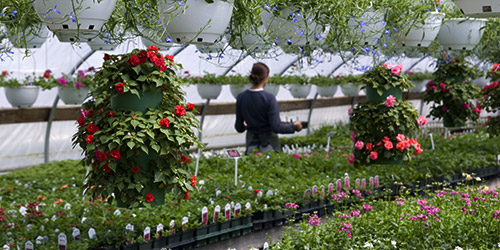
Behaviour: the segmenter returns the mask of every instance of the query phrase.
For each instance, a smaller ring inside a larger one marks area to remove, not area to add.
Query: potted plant
[[[81,105],[88,96],[89,90],[93,88],[95,85],[94,79],[95,69],[92,67],[86,70],[78,70],[75,77],[69,77],[65,75],[57,79],[58,94],[61,99],[64,103],[68,105],[72,104],[75,105]]]
[[[421,154],[422,150],[415,137],[419,131],[419,125],[424,125],[427,121],[425,117],[419,117],[418,113],[411,103],[403,100],[400,94],[402,90],[411,86],[402,73],[402,65],[397,65],[391,68],[385,65],[383,66],[377,66],[372,69],[365,72],[362,76],[363,81],[366,82],[367,95],[368,101],[357,105],[352,111],[350,115],[350,128],[352,132],[351,139],[354,143],[354,152],[349,158],[349,163],[353,163],[357,165],[376,164],[399,164],[405,160],[410,160],[415,155]]]
[[[418,93],[422,92],[423,89],[426,84],[433,78],[432,73],[428,72],[414,72],[410,71],[406,73],[408,80],[412,82],[414,86],[409,89],[409,91],[414,93]]]
[[[342,84],[340,85],[342,93],[346,96],[354,97],[358,96],[361,87],[360,82],[361,80],[360,75],[351,75],[347,76],[336,76],[342,79]]]
[[[217,99],[217,98],[220,94],[222,90],[222,82],[221,84],[219,77],[214,74],[207,73],[203,76],[194,76],[196,77],[189,76],[187,77],[187,81],[191,84],[196,84],[197,89],[198,93],[202,99]]]
[[[133,50],[130,54],[116,55],[105,55],[102,69],[96,73],[94,79],[98,86],[91,93],[93,98],[82,105],[82,114],[78,121],[78,131],[73,137],[73,145],[83,148],[84,162],[92,167],[87,176],[86,191],[93,197],[107,197],[109,202],[116,199],[119,206],[130,207],[162,205],[165,201],[165,192],[171,192],[176,199],[188,198],[194,182],[187,169],[187,164],[190,160],[187,149],[193,145],[202,146],[197,140],[193,128],[197,128],[199,123],[194,117],[194,105],[189,103],[185,104],[183,98],[184,94],[180,87],[181,81],[175,74],[176,67],[173,56],[160,54],[157,48],[152,46],[147,50]]]
[[[0,87],[4,87],[6,96],[8,101],[13,107],[22,108],[27,108],[32,106],[35,102],[38,96],[39,90],[39,86],[34,86],[32,77],[28,77],[23,81],[19,81],[14,78],[9,78],[9,72],[6,71],[2,71],[2,75],[0,77]]]
[[[311,89],[311,85],[307,76],[303,75],[290,75],[288,76],[280,76],[284,79],[282,80],[287,83],[287,87],[290,92],[291,95],[295,98],[306,98],[309,94]]]
[[[338,84],[335,78],[327,77],[319,75],[310,78],[310,83],[317,86],[317,93],[322,97],[333,97],[335,94],[337,90]]]
[[[445,50],[472,50],[480,41],[484,31],[483,27],[486,25],[487,19],[483,19],[451,18],[444,19],[444,20],[439,32],[438,37],[439,42]]]
[[[500,17],[500,1],[496,0],[479,0],[475,1],[461,0],[453,0],[453,1],[463,14],[466,16],[481,18],[494,17]]]
[[[476,72],[462,56],[452,56],[445,53],[438,59],[436,71],[433,74],[433,79],[427,85],[424,94],[424,101],[427,103],[433,102],[433,106],[431,107],[430,116],[437,118],[442,118],[445,127],[459,127],[464,126],[467,120],[476,121],[479,117],[482,110],[478,102],[475,106],[471,101],[480,97],[480,90],[476,85],[472,83],[471,78]]]
[[[237,74],[239,75],[226,76],[222,77],[223,81],[224,82],[230,86],[230,91],[234,98],[237,98],[238,95],[243,92],[247,89],[251,87],[251,84],[249,83],[248,76],[245,76]]]
[[[484,98],[483,105],[486,111],[495,113],[496,115],[500,109],[500,87],[498,86],[498,82],[500,79],[500,64],[495,64],[492,68],[488,73],[491,77],[492,83],[484,86],[483,93]],[[487,132],[492,136],[500,136],[500,116],[496,116],[494,117],[488,117],[487,126]]]

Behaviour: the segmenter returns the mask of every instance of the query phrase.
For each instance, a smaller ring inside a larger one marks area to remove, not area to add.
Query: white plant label
[[[151,234],[151,230],[150,227],[146,227],[144,230],[144,235],[143,233],[144,240],[149,241],[151,239],[150,234]]]
[[[80,235],[81,233],[79,229],[78,228],[74,228],[73,231],[72,235],[74,240],[78,240],[80,239]]]
[[[374,181],[373,177],[370,177],[369,180],[370,188],[373,189],[374,187]]]
[[[163,224],[160,223],[160,225],[159,223],[156,229],[157,234],[157,238],[163,237],[162,236],[162,232],[164,228]]]
[[[355,183],[356,189],[359,190],[360,188],[360,183],[361,185],[360,180],[359,178],[356,178]]]
[[[3,250],[10,250],[10,247],[8,245],[4,245],[3,248]]]
[[[336,184],[336,189],[337,193],[340,193],[342,191],[342,187],[341,183],[342,183],[340,179],[337,179]]]
[[[269,243],[267,242],[265,242],[263,246],[263,249],[269,249]]]
[[[246,210],[247,212],[251,209],[251,205],[250,202],[247,202],[245,205]]]
[[[65,250],[67,247],[67,238],[65,234],[64,233],[60,233],[62,234],[59,234],[58,239],[58,245],[60,250]]]
[[[184,226],[188,224],[189,220],[189,218],[187,217],[183,217],[182,222],[182,226]]]
[[[221,208],[220,205],[217,205],[214,210],[214,216],[213,221],[214,223],[218,221],[218,219],[220,212]]]
[[[90,239],[94,239],[94,240],[98,239],[96,237],[96,232],[94,228],[90,228],[88,232],[89,238]]]
[[[323,199],[325,198],[325,189],[324,185],[321,185],[320,188],[320,198]]]
[[[25,250],[33,250],[34,248],[34,246],[32,242],[31,241],[27,241],[25,244]]]
[[[304,194],[305,200],[308,201],[310,200],[311,192],[311,190],[309,189],[307,189]]]
[[[361,187],[363,191],[366,190],[366,180],[364,177],[361,182]]]
[[[228,221],[231,217],[231,206],[230,204],[226,204],[225,207],[225,217]]]
[[[241,211],[241,204],[239,203],[238,202],[235,206],[235,211],[234,209],[235,217],[238,217],[240,215]]]
[[[206,206],[202,208],[202,222],[204,226],[205,224],[205,227],[208,223],[208,209]]]
[[[500,153],[497,157],[497,161],[500,166]]]
[[[332,194],[333,193],[334,185],[333,183],[329,183],[328,188],[328,194]]]
[[[216,197],[217,197],[221,194],[221,190],[219,189],[217,189],[216,192]]]
[[[318,193],[318,190],[316,185],[315,184],[312,188],[312,194],[315,195]]]
[[[170,227],[171,234],[175,234],[175,221],[173,220],[172,219],[169,225]]]
[[[375,176],[375,186],[377,189],[380,185],[379,180],[379,176]]]

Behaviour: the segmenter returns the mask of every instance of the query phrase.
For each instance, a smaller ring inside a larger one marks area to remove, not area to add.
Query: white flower
[[[52,188],[52,192],[55,192],[57,190],[54,186],[54,188]]]
[[[20,206],[19,212],[22,216],[26,216],[27,212],[27,208],[23,206],[21,208]]]
[[[362,246],[365,248],[369,248],[373,249],[374,247],[372,243],[371,242],[367,242]]]
[[[397,242],[393,240],[391,240],[391,244],[395,247],[396,247]]]
[[[203,180],[201,180],[197,183],[200,185],[204,185],[205,183],[205,181]]]
[[[480,180],[481,182],[481,178],[480,177],[476,177],[475,180],[479,182]]]
[[[65,210],[71,210],[71,204],[70,203],[66,203],[64,207]]]
[[[52,215],[54,216],[50,219],[53,221],[56,221],[57,219],[56,215]]]
[[[87,220],[87,218],[86,217],[82,217],[81,222],[81,223],[85,223],[83,222]]]
[[[116,216],[120,216],[121,214],[120,210],[116,209],[114,212],[115,217]]]
[[[462,250],[464,249],[458,246],[456,246],[454,250]]]

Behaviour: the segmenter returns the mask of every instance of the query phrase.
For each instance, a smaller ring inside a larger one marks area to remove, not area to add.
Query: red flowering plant
[[[388,90],[392,87],[399,88],[403,90],[408,89],[414,86],[407,78],[405,74],[403,74],[403,68],[401,64],[395,65],[391,65],[384,64],[384,65],[375,67],[365,72],[362,76],[361,82],[367,86],[371,86],[381,95],[383,91]]]
[[[489,84],[484,87],[483,92],[484,102],[483,100],[483,105],[486,111],[496,113],[500,112],[500,89],[499,85],[500,75],[500,64],[494,64],[494,65],[489,75],[493,81]],[[500,116],[495,117],[488,117],[487,124],[486,122],[487,128],[487,132],[492,136],[500,136]]]
[[[134,50],[130,54],[106,56],[102,69],[96,73],[95,78],[98,85],[90,94],[95,98],[83,104],[80,118],[78,120],[78,131],[73,137],[73,146],[79,145],[83,150],[84,157],[83,161],[92,168],[88,174],[86,187],[93,197],[106,197],[111,202],[113,197],[129,207],[160,205],[164,197],[158,197],[156,190],[171,192],[180,200],[189,195],[193,189],[192,180],[187,165],[190,161],[187,150],[193,146],[202,147],[192,129],[199,128],[199,123],[195,116],[196,111],[193,104],[185,103],[181,86],[182,82],[175,72],[179,65],[174,64],[173,56],[162,56],[153,45],[147,50]],[[114,109],[111,104],[111,97],[129,92],[136,95],[145,90],[161,92],[161,102],[158,107],[150,107],[144,112],[130,110]]]
[[[464,58],[463,56],[452,56],[444,53],[442,57],[438,58],[436,71],[433,74],[433,80],[428,83],[424,92],[424,101],[432,104],[430,116],[438,119],[442,118],[446,126],[463,126],[467,120],[475,121],[479,118],[481,111],[481,106],[479,102],[473,103],[472,100],[476,100],[480,98],[480,89],[471,80],[475,75],[475,71]]]

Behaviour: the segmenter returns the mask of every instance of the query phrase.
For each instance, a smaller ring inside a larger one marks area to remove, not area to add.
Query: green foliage
[[[409,81],[420,81],[433,79],[433,76],[431,72],[410,72],[412,71],[406,73],[406,74]]]
[[[367,85],[365,86],[371,86],[381,95],[382,92],[391,88],[391,87],[395,87],[404,90],[413,87],[413,83],[409,82],[405,75],[401,74],[403,70],[401,65],[393,66],[391,70],[387,65],[373,67],[371,70],[367,70],[362,76],[361,81]],[[394,69],[400,67],[396,74],[390,71]]]

